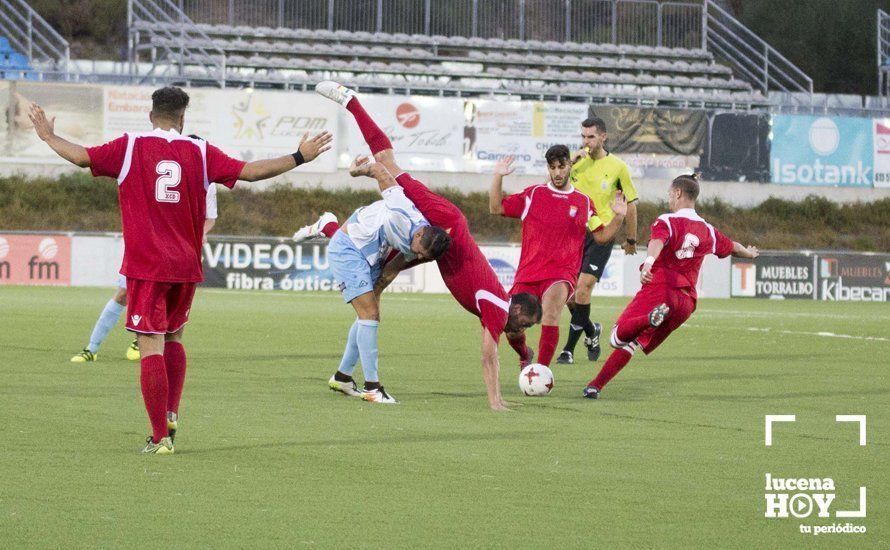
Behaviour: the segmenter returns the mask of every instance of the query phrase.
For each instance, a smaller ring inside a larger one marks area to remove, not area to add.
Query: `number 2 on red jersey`
[[[180,192],[172,189],[179,185],[181,181],[181,166],[175,161],[164,160],[159,162],[156,166],[156,172],[159,176],[156,181],[156,201],[164,203],[178,203],[180,200]]]

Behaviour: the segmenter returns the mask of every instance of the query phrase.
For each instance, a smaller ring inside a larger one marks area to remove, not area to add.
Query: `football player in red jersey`
[[[215,182],[231,188],[237,180],[255,181],[274,177],[312,160],[330,148],[331,135],[324,132],[311,139],[306,134],[294,154],[251,162],[235,160],[201,138],[181,135],[189,97],[181,88],[165,87],[152,93],[152,109],[149,115],[153,130],[149,132],[129,132],[103,145],[87,148],[55,135],[54,118],[48,119],[39,105],[32,104],[28,113],[37,135],[61,157],[80,167],[90,167],[93,175],[117,178],[125,249],[121,272],[127,279],[127,329],[136,333],[141,354],[141,388],[153,432],[147,441],[143,453],[168,454],[174,453],[173,440],[178,424],[178,411],[186,369],[186,358],[182,337],[197,283],[203,280],[201,253],[208,187]]]
[[[671,213],[662,215],[652,224],[647,257],[642,266],[640,278],[643,286],[619,317],[612,330],[610,342],[614,350],[598,374],[583,391],[584,397],[597,399],[605,385],[628,363],[638,348],[648,355],[690,317],[696,307],[697,297],[696,288],[699,272],[705,256],[711,253],[722,259],[730,255],[752,259],[759,255],[758,249],[752,246],[746,247],[728,238],[699,216],[694,209],[700,188],[695,175],[685,175],[673,179],[668,191],[668,203]]]
[[[445,229],[452,238],[452,244],[446,252],[436,260],[444,282],[456,300],[468,311],[479,318],[482,325],[482,345],[481,354],[484,378],[490,407],[496,411],[508,410],[508,405],[502,398],[499,382],[498,344],[501,332],[519,332],[541,321],[541,308],[537,298],[529,294],[508,296],[493,270],[471,235],[466,218],[455,205],[430,190],[421,182],[413,178],[396,164],[391,142],[364,109],[354,91],[331,81],[323,81],[315,87],[319,94],[343,105],[354,117],[376,161],[387,169],[374,174],[375,178],[391,178],[404,189],[405,194],[431,224]],[[398,272],[411,266],[400,255],[387,263],[375,286],[375,291],[380,292],[394,279]]]
[[[522,219],[522,243],[520,261],[510,294],[531,293],[541,301],[543,310],[538,362],[549,366],[559,340],[559,320],[563,307],[573,293],[576,274],[580,270],[588,224],[592,219],[593,237],[597,243],[611,242],[623,222],[627,207],[626,201],[619,190],[611,206],[615,215],[608,225],[603,225],[597,216],[593,203],[588,196],[574,189],[568,177],[572,166],[569,149],[564,145],[554,145],[545,152],[549,178],[548,183],[531,186],[519,193],[503,196],[503,178],[513,172],[513,156],[506,157],[497,162],[489,195],[490,213]],[[507,339],[520,356],[520,368],[530,363],[534,354],[527,345],[524,332],[513,333],[507,332]]]

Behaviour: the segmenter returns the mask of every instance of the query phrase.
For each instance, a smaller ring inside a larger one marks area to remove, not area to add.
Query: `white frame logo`
[[[784,478],[765,473],[765,517],[770,519],[789,518],[805,519],[815,514],[819,518],[831,518],[831,505],[835,498],[835,484],[833,478]],[[847,523],[826,525],[800,525],[800,532],[814,535],[834,533],[866,533],[865,526]],[[771,448],[774,443],[774,432],[780,427],[775,424],[796,422],[796,415],[765,415],[764,445]],[[858,434],[858,445],[863,447],[867,445],[866,415],[846,414],[835,415],[835,423],[857,423],[859,427]],[[833,518],[866,518],[867,487],[859,486],[859,506],[857,510],[835,510]]]

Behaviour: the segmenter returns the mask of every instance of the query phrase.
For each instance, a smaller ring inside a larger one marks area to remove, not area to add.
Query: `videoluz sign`
[[[285,239],[267,238],[216,239],[211,236],[203,248],[204,286],[242,290],[335,291],[339,290],[328,264],[326,244],[296,244]]]

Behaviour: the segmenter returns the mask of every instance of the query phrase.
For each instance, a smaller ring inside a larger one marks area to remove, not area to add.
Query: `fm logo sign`
[[[832,510],[832,504],[836,497],[836,487],[833,478],[784,478],[765,473],[765,518],[807,518],[815,514],[817,518],[866,518],[866,487],[859,486],[859,510]],[[790,423],[796,421],[796,415],[765,415],[765,445],[769,447],[773,446],[773,423]],[[866,446],[866,415],[836,415],[836,423],[856,422],[859,426],[859,446]],[[801,526],[801,532],[810,532],[812,526]]]

